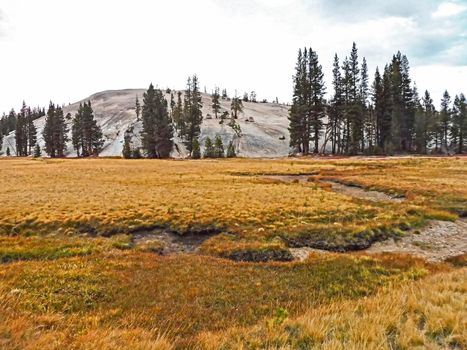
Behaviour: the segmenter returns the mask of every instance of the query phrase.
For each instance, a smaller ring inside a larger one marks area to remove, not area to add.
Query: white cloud
[[[432,17],[436,19],[441,18],[451,17],[452,16],[457,15],[467,10],[467,5],[464,5],[452,2],[444,2],[439,5],[436,11],[432,13]]]

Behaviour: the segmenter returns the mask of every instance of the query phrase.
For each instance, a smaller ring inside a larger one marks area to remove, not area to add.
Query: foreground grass
[[[426,218],[454,219],[467,204],[467,163],[464,158],[448,159],[336,160],[271,160],[163,161],[104,159],[82,160],[42,160],[16,159],[0,160],[0,180],[4,189],[0,194],[0,234],[34,235],[41,233],[109,235],[163,227],[182,233],[191,232],[226,232],[230,234],[217,237],[205,245],[204,252],[224,256],[242,255],[245,251],[262,249],[266,254],[282,256],[287,244],[316,246],[324,249],[357,248],[367,246],[372,240],[384,238],[389,234],[402,234],[400,229],[421,225]],[[335,193],[320,184],[318,179],[331,177],[339,180],[407,195],[409,200],[404,203],[375,203]],[[258,174],[315,174],[314,183],[286,183],[260,178]]]
[[[200,348],[205,350],[226,349],[380,349],[467,349],[467,284],[467,268],[458,271],[434,276],[415,284],[406,286],[402,289],[389,289],[376,296],[357,301],[344,301],[328,306],[311,309],[300,317],[287,319],[283,312],[265,322],[250,328],[236,328],[217,333],[205,333],[200,336]]]
[[[265,318],[272,317],[279,308],[286,308],[292,317],[297,316],[305,309],[341,300],[356,299],[371,295],[384,286],[399,285],[426,275],[434,268],[419,260],[405,257],[384,256],[373,258],[363,256],[335,255],[310,259],[303,263],[270,263],[266,264],[238,263],[210,257],[183,255],[160,257],[153,254],[109,247],[86,256],[66,257],[54,260],[32,260],[3,264],[0,275],[0,347],[6,349],[24,348],[49,349],[76,348],[127,348],[158,349],[159,343],[182,348],[194,348],[200,332],[215,332],[234,326],[242,327],[252,325]]]

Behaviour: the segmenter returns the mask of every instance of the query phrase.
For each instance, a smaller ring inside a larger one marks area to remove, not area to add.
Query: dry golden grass
[[[192,255],[158,256],[150,252],[161,250],[162,243],[158,241],[133,249],[130,232],[158,227],[170,228],[179,232],[212,230],[226,233],[209,238],[201,250],[212,255],[229,256],[247,251],[283,252],[294,239],[324,240],[337,246],[357,240],[370,240],[373,234],[390,231],[400,234],[399,227],[422,224],[427,217],[453,218],[465,208],[467,185],[467,162],[463,159],[322,160],[298,159],[276,160],[166,161],[102,159],[76,160],[53,160],[9,159],[0,161],[0,341],[0,349],[158,349],[217,348],[225,345],[225,349],[273,348],[294,349],[311,341],[333,348],[359,349],[385,347],[400,348],[421,347],[465,346],[465,324],[459,321],[465,314],[465,285],[465,269],[443,276],[452,267],[428,265],[420,259],[396,255],[373,256],[341,254],[314,255],[302,263],[238,263],[213,257]],[[409,200],[403,203],[376,203],[335,193],[318,180],[328,177],[407,195]],[[261,174],[314,174],[313,181],[306,183],[287,183],[261,178]],[[412,288],[406,285],[434,272],[436,277]],[[465,259],[461,257],[452,262],[460,266]],[[387,291],[372,299],[381,288]]]
[[[4,189],[0,194],[0,233],[7,234],[68,233],[98,233],[102,234],[125,233],[158,226],[170,228],[178,232],[213,230],[236,233],[237,241],[220,241],[226,250],[229,243],[233,250],[252,241],[268,244],[277,236],[292,240],[325,241],[335,246],[356,240],[367,240],[379,232],[395,230],[399,227],[419,225],[427,215],[451,218],[452,214],[440,210],[465,208],[467,193],[467,162],[463,159],[364,160],[236,160],[210,161],[160,161],[104,159],[80,160],[48,160],[13,159],[0,161],[0,181]],[[312,173],[391,191],[406,193],[411,200],[404,204],[376,203],[356,199],[335,193],[317,183],[285,183],[244,175],[267,174],[314,174]],[[430,208],[435,201],[437,212]]]
[[[407,286],[402,289],[392,288],[372,297],[356,301],[347,301],[335,303],[330,306],[321,307],[309,310],[304,315],[297,318],[286,319],[280,314],[254,327],[232,329],[216,333],[204,333],[199,336],[199,347],[206,350],[229,349],[345,349],[463,349],[467,348],[467,268],[446,274],[439,274],[412,285]]]

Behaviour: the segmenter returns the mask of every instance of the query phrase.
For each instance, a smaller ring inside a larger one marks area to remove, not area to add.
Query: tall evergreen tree
[[[214,146],[214,157],[217,158],[223,158],[225,157],[224,146],[222,142],[222,140],[218,134],[215,139]]]
[[[341,126],[342,120],[343,98],[342,76],[341,76],[339,59],[336,53],[334,57],[333,68],[333,79],[332,83],[333,87],[333,95],[331,99],[329,113],[329,124],[332,154],[340,153],[341,143]]]
[[[467,141],[467,103],[465,95],[461,93],[460,95],[455,97],[454,104],[454,109],[452,119],[451,142],[455,145],[457,145],[456,150],[457,153],[462,154],[465,149]]]
[[[184,134],[185,136],[186,125],[185,127],[184,113],[184,109],[182,99],[182,92],[178,90],[177,95],[177,101],[173,110],[172,115],[173,123],[175,131],[177,132],[179,136],[183,137]]]
[[[204,158],[213,158],[215,157],[215,153],[214,146],[211,139],[208,136],[205,141],[204,154]]]
[[[192,159],[200,159],[201,157],[201,153],[200,146],[198,138],[195,138],[193,141],[192,149],[192,153],[191,155]]]
[[[450,126],[451,112],[450,107],[451,99],[448,91],[444,91],[443,97],[441,101],[440,120],[441,139],[440,141],[443,152],[448,152],[448,139]]]
[[[66,149],[66,143],[68,140],[68,130],[62,108],[58,106],[55,106],[51,101],[47,113],[45,125],[43,131],[43,138],[45,142],[45,150],[47,154],[51,157],[64,157]]]
[[[220,88],[216,87],[211,97],[212,97],[212,109],[214,113],[216,119],[218,118],[218,114],[220,113],[221,108],[219,100],[220,98],[219,89]]]
[[[33,154],[33,150],[36,144],[37,140],[37,130],[34,124],[34,120],[36,119],[36,111],[32,112],[30,108],[28,108],[27,111],[27,117],[26,121],[27,125],[27,137],[28,153],[29,155]]]
[[[123,158],[128,159],[132,157],[132,151],[130,141],[131,143],[131,138],[129,135],[125,135],[124,139],[124,143],[122,151],[122,154]]]
[[[18,156],[27,156],[27,129],[26,110],[26,106],[23,101],[23,106],[20,113],[18,113],[16,120],[15,132],[16,154]]]
[[[324,112],[324,94],[325,90],[323,78],[322,68],[318,61],[318,54],[311,49],[299,50],[296,68],[296,73],[294,77],[294,91],[293,102],[290,111],[289,118],[290,146],[305,154],[310,153],[310,141],[313,141],[313,152],[319,153],[319,138],[322,133]]]
[[[309,58],[309,71],[308,75],[309,81],[309,89],[310,93],[308,105],[309,107],[308,115],[310,130],[310,139],[314,144],[313,153],[317,154],[319,151],[319,140],[322,133],[324,113],[324,94],[325,92],[324,75],[322,71],[322,67],[319,63],[317,53],[310,48],[308,56]]]
[[[137,118],[137,121],[139,121],[141,113],[141,106],[139,100],[138,95],[136,96],[135,105],[135,110]]]
[[[162,91],[158,89],[154,89],[154,85],[150,84],[149,88],[144,95],[142,111],[143,129],[141,133],[143,148],[149,158],[165,158],[169,157],[173,146],[173,129],[171,121],[169,117],[167,102]]]
[[[401,88],[403,108],[403,119],[401,123],[401,150],[407,152],[411,152],[412,148],[414,133],[414,124],[415,114],[416,108],[414,102],[414,91],[411,85],[411,79],[409,75],[409,62],[406,56],[402,54],[401,59]]]
[[[235,96],[236,97],[232,98],[231,105],[231,112],[233,119],[238,119],[238,114],[243,112],[243,105],[242,101],[239,97]]]
[[[194,74],[192,78],[188,78],[187,87],[184,98],[184,105],[183,118],[184,130],[182,134],[186,146],[191,155],[192,150],[193,140],[199,137],[201,131],[200,127],[203,119],[202,112],[202,103],[201,94],[199,88],[199,82],[197,76]]]
[[[90,101],[80,104],[78,111],[75,115],[72,125],[72,143],[77,152],[77,155],[83,157],[98,156],[101,151],[104,144],[104,140],[101,128],[100,127],[95,119],[93,110]],[[63,111],[61,115],[63,118]]]
[[[349,134],[349,154],[357,154],[360,150],[363,137],[364,121],[361,99],[359,92],[360,92],[360,70],[358,58],[358,52],[355,42],[353,44],[348,64],[348,114],[350,130],[348,130]]]

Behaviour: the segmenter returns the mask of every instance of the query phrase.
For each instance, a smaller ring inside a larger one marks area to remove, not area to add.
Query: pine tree
[[[37,130],[34,124],[35,115],[36,114],[32,112],[30,108],[28,108],[27,111],[27,136],[28,154],[31,155],[36,144],[37,140]]]
[[[68,140],[68,130],[62,108],[58,106],[56,106],[51,102],[50,102],[44,127],[43,132],[43,138],[45,142],[45,150],[47,154],[51,157],[64,157],[66,149],[66,144]]]
[[[183,113],[184,125],[185,130],[182,134],[184,141],[185,145],[190,153],[191,154],[192,150],[193,140],[199,137],[201,131],[200,127],[203,119],[202,112],[202,103],[201,94],[199,90],[199,82],[197,76],[194,74],[192,78],[188,78],[187,87],[185,92],[184,111]]]
[[[217,158],[224,158],[225,156],[224,146],[222,140],[218,134],[215,139],[214,146],[214,157]]]
[[[15,133],[15,137],[16,155],[19,156],[24,156],[28,155],[24,152],[25,146],[24,148],[25,142],[27,145],[27,136],[25,132],[26,126],[25,116],[24,115],[22,110],[17,116],[16,122]]]
[[[162,91],[158,89],[156,90],[152,84],[150,84],[149,88],[144,95],[142,113],[143,125],[143,129],[141,133],[143,148],[149,158],[168,158],[173,146],[173,128],[168,113],[167,102]]]
[[[426,91],[422,100],[423,118],[423,123],[424,125],[423,130],[423,134],[420,134],[421,144],[422,153],[426,153],[431,142],[436,138],[437,128],[436,111],[432,100],[430,95],[428,91]]]
[[[214,158],[215,156],[214,146],[211,139],[208,136],[205,141],[204,158]]]
[[[333,95],[331,99],[329,113],[329,124],[332,154],[340,153],[341,141],[341,128],[342,116],[343,100],[342,89],[343,91],[342,83],[342,79],[340,69],[340,65],[338,57],[336,53],[334,57],[333,68]]]
[[[467,124],[467,103],[465,95],[461,93],[460,95],[455,97],[454,104],[454,109],[452,118],[451,141],[454,145],[457,145],[456,153],[462,154],[466,146]]]
[[[451,112],[449,107],[451,102],[450,96],[448,91],[444,91],[443,97],[441,101],[440,120],[441,140],[440,138],[441,146],[444,152],[448,152],[448,134],[450,127]]]
[[[185,125],[185,121],[183,116],[184,110],[183,104],[181,96],[182,96],[182,92],[178,90],[177,95],[177,101],[175,106],[173,110],[172,117],[175,131],[176,130],[178,134],[178,135],[182,137],[185,133],[186,128]]]
[[[44,127],[43,132],[43,138],[45,142],[45,152],[52,158],[56,157],[56,146],[54,142],[54,138],[55,120],[55,105],[51,102],[50,102]]]
[[[137,122],[138,121],[140,120],[141,110],[141,106],[139,101],[138,94],[136,97],[135,106],[135,110],[137,118]]]
[[[235,147],[233,143],[233,141],[230,141],[227,148],[227,158],[235,158],[236,156],[236,152]]]
[[[234,119],[238,119],[238,114],[243,112],[243,104],[241,99],[236,96],[233,99],[232,97],[231,106],[231,110],[232,116]]]
[[[348,146],[350,154],[357,154],[361,149],[361,145],[363,137],[364,119],[363,115],[361,98],[359,93],[360,89],[360,71],[358,59],[358,51],[355,43],[353,43],[350,58],[348,62],[348,110],[347,114],[349,119],[349,146]]]
[[[72,141],[73,147],[76,151],[77,153],[77,157],[80,157],[81,155],[85,156],[84,151],[85,145],[84,147],[83,130],[83,107],[81,103],[80,104],[78,110],[72,122]]]
[[[37,145],[36,143],[33,156],[34,158],[38,158],[41,157],[41,149],[38,143]]]
[[[220,88],[216,87],[212,95],[212,109],[214,113],[216,120],[218,117],[218,113],[220,113],[221,108],[219,100],[220,98],[219,89]]]
[[[414,96],[415,115],[414,116],[414,141],[415,151],[420,154],[426,154],[427,150],[427,139],[428,125],[426,116],[424,112],[424,108],[422,104],[419,99],[418,92],[416,88],[414,88],[413,96]]]
[[[325,92],[324,75],[322,71],[322,67],[318,61],[318,55],[310,47],[308,56],[309,58],[309,75],[308,73],[310,91],[309,110],[308,114],[309,118],[310,139],[314,144],[313,151],[316,155],[319,151],[319,140],[322,133],[324,113],[324,94]]]
[[[313,153],[319,153],[319,138],[322,133],[324,112],[324,96],[325,88],[323,78],[322,68],[319,64],[317,54],[311,49],[304,48],[303,52],[299,50],[296,68],[296,73],[294,77],[294,95],[289,117],[289,129],[291,137],[290,146],[305,154],[309,154],[310,141],[313,141]]]
[[[372,128],[369,112],[368,103],[368,92],[369,88],[368,77],[368,69],[366,59],[364,56],[360,71],[360,75],[359,96],[361,106],[361,122],[363,123],[361,133],[360,131],[361,143],[361,151],[363,152],[365,149],[365,143],[373,143],[370,141],[371,137],[370,135]],[[366,139],[367,142],[365,142],[365,135]]]
[[[125,135],[124,139],[124,143],[122,153],[123,158],[128,159],[132,157],[132,151],[130,143],[131,141],[131,137],[126,135]]]
[[[380,141],[379,146],[384,153],[390,153],[393,149],[393,143],[391,138],[392,134],[391,134],[393,119],[393,103],[392,94],[391,75],[392,75],[390,66],[386,65],[383,76],[382,83],[382,107],[383,114],[380,123],[379,127],[380,133]]]
[[[196,138],[193,140],[192,151],[192,156],[191,154],[192,159],[200,159],[201,157],[201,153],[200,146],[198,138]]]
[[[65,119],[63,110],[61,107],[57,106],[55,110],[55,121],[54,140],[56,151],[57,157],[65,157],[66,145],[68,138],[68,130]]]
[[[98,125],[94,117],[94,113],[90,101],[80,104],[78,111],[75,115],[72,125],[72,143],[77,152],[78,157],[98,156],[101,151],[104,144],[104,140],[101,128]],[[61,113],[62,117],[63,113]]]
[[[412,148],[414,133],[414,123],[416,108],[414,102],[414,91],[411,85],[411,80],[409,74],[409,62],[406,56],[402,54],[401,61],[401,88],[403,108],[403,119],[401,123],[401,150],[407,152],[411,152]]]

